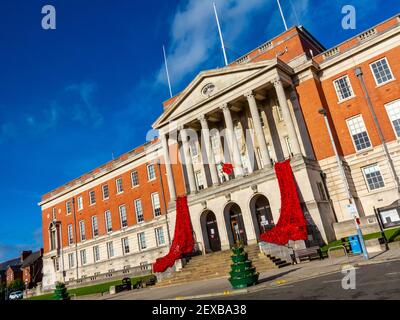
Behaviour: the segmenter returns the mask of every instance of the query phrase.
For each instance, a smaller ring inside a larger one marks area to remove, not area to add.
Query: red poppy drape
[[[168,268],[173,266],[176,260],[180,258],[185,254],[192,253],[194,246],[193,230],[192,229],[187,201],[187,196],[182,196],[177,198],[176,205],[176,219],[174,235],[173,241],[169,253],[165,256],[157,259],[153,266],[153,272],[164,272]]]
[[[306,240],[307,238],[306,220],[300,204],[294,177],[289,160],[275,164],[275,170],[279,185],[281,197],[281,208],[280,217],[275,227],[260,236],[261,240],[267,242],[282,245],[287,244],[289,240]]]

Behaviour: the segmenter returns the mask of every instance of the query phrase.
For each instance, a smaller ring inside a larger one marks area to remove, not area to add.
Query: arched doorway
[[[221,243],[219,234],[218,227],[215,214],[212,211],[208,210],[201,215],[201,221],[202,231],[205,249],[206,252],[215,252],[221,250]]]
[[[229,241],[231,246],[240,241],[245,245],[247,245],[247,237],[244,225],[241,209],[237,203],[231,202],[226,206],[224,210],[224,214],[226,225]]]
[[[264,195],[258,194],[252,198],[250,202],[250,209],[253,222],[256,234],[257,240],[260,241],[260,234],[261,234],[271,229],[275,226],[273,218],[272,213],[268,199]]]

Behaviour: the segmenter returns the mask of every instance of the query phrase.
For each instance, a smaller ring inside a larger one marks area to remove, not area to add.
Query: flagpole
[[[228,65],[228,61],[225,48],[224,42],[220,25],[218,15],[216,5],[214,1],[213,3],[214,11],[217,24],[220,38],[222,48],[224,57],[225,64],[226,66]]]
[[[280,0],[277,0],[278,5],[280,12],[285,28],[286,32],[288,30],[286,22],[284,16],[280,3]]]
[[[169,89],[171,99],[173,97],[171,85],[169,73],[167,61],[167,58],[164,45],[163,46],[163,52],[164,56],[165,66],[167,77]]]

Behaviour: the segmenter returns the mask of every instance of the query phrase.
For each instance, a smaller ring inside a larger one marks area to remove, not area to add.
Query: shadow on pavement
[[[298,270],[302,268],[299,268],[301,267],[293,269],[274,275],[266,278],[260,279],[257,283],[257,285],[263,283],[270,281],[272,281],[285,275]]]

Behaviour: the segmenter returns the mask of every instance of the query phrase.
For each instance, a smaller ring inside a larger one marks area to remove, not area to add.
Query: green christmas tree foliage
[[[248,253],[244,252],[243,246],[237,246],[232,249],[233,254],[231,257],[233,264],[231,264],[231,268],[229,281],[234,289],[244,288],[253,285],[257,283],[260,274],[256,272],[256,268],[252,266],[252,261],[247,259],[247,254]]]
[[[64,283],[59,282],[56,284],[56,288],[54,294],[55,300],[70,300],[69,294],[68,293],[67,288],[66,288]]]

